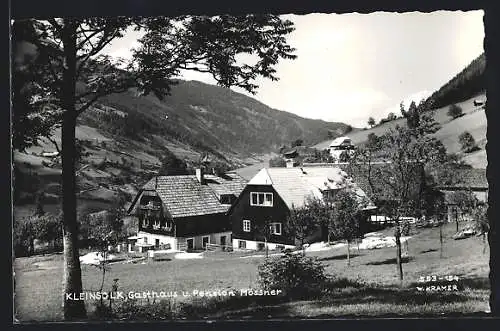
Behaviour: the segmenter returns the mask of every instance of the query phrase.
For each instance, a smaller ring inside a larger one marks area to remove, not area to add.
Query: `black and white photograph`
[[[11,19],[12,206],[13,288],[14,322],[240,320],[265,320],[400,317],[491,314],[489,191],[487,176],[487,93],[484,10],[440,11],[406,12],[270,14],[261,13],[208,15],[18,18]]]

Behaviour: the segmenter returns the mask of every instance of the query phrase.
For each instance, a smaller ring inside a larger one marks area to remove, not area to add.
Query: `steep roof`
[[[204,175],[205,181],[207,185],[211,188],[218,198],[219,197],[224,194],[232,194],[238,197],[245,187],[247,182],[243,177],[234,172],[229,172],[219,176],[208,174]]]
[[[351,144],[351,140],[350,138],[346,136],[342,136],[342,137],[335,138],[330,144],[329,146],[332,147],[340,146],[345,142],[343,141],[348,140]]]
[[[264,168],[255,176],[249,181],[248,185],[271,185],[284,201],[289,208],[295,207],[299,208],[305,205],[308,198],[322,198],[323,194],[322,192],[326,190],[335,190],[347,187],[351,187],[360,198],[368,198],[361,188],[343,171],[337,167],[295,167],[291,168]]]
[[[173,218],[204,215],[220,213],[225,213],[227,210],[227,206],[220,203],[212,188],[208,185],[201,185],[195,175],[181,175],[177,176],[157,176],[157,182],[155,177],[144,185],[140,193],[144,190],[156,191],[162,202],[164,207]]]
[[[459,169],[455,169],[454,174],[456,179],[451,183],[439,183],[438,186],[443,189],[464,189],[468,188],[475,189],[488,189],[488,183],[486,175],[486,169],[466,168]]]

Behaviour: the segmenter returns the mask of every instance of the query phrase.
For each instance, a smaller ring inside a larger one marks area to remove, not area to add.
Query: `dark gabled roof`
[[[486,169],[466,168],[460,168],[454,170],[455,179],[453,181],[444,183],[438,183],[438,187],[442,189],[484,189],[484,190],[488,189],[488,183],[486,175]]]
[[[227,194],[231,194],[238,197],[245,187],[247,183],[245,179],[239,175],[233,172],[229,172],[219,176],[208,174],[204,175],[205,181],[206,183],[212,190],[219,199],[221,195]]]
[[[157,183],[155,177],[144,185],[140,193],[144,190],[156,191],[162,202],[164,207],[173,218],[205,215],[223,213],[227,212],[227,206],[221,204],[212,189],[207,185],[201,185],[195,175],[182,175],[178,176],[157,176]]]
[[[237,174],[232,172],[229,172],[220,176],[208,174],[204,175],[205,181],[204,186],[200,183],[195,175],[162,176],[154,177],[141,188],[129,209],[129,213],[133,212],[141,195],[150,195],[157,196],[161,199],[165,212],[173,218],[207,215],[227,212],[229,206],[220,202],[220,196],[226,194],[235,195],[237,198],[246,185],[247,181]]]

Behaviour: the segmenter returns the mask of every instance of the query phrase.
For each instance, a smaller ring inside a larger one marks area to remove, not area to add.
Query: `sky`
[[[264,78],[257,79],[258,90],[256,96],[237,88],[232,90],[249,95],[273,108],[294,113],[300,116],[334,122],[343,122],[356,127],[366,127],[368,117],[373,117],[378,121],[390,112],[400,115],[399,105],[402,100],[407,108],[412,100],[418,102],[442,86],[483,52],[483,10],[466,12],[458,11],[438,11],[430,13],[391,13],[381,12],[371,13],[285,15],[281,16],[292,21],[296,30],[287,36],[288,43],[296,49],[297,58],[293,60],[283,60],[275,67],[280,81],[275,82]],[[117,40],[108,46],[105,52],[111,56],[129,57],[131,48],[137,46],[138,33],[128,32],[125,37]],[[215,84],[215,80],[208,74],[193,72],[183,72],[181,78]],[[250,56],[242,56],[241,61],[252,61]]]

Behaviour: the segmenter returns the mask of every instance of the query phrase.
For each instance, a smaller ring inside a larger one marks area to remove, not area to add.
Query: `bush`
[[[327,281],[323,265],[315,259],[301,254],[292,254],[289,250],[285,250],[285,254],[277,258],[268,259],[258,267],[259,283],[265,290],[282,290],[287,297],[291,299],[299,299],[310,298],[321,294]]]
[[[14,253],[16,257],[27,256],[33,255],[35,252],[35,247],[34,242],[36,238],[44,242],[52,243],[52,247],[51,250],[57,250],[56,244],[58,240],[62,239],[61,220],[57,217],[46,212],[44,215],[35,215],[15,220],[13,227],[13,243]]]
[[[463,115],[463,111],[461,107],[455,104],[452,104],[449,108],[447,114],[449,116],[455,119]]]
[[[112,305],[110,308],[109,302],[104,302],[96,301],[95,306],[94,304],[95,309],[92,315],[92,318],[98,320],[134,320],[139,321],[164,320],[173,319],[175,313],[171,300],[163,300],[155,302],[141,303],[136,299],[129,299],[118,304]]]
[[[33,224],[29,218],[24,218],[19,220],[15,220],[13,227],[13,245],[14,253],[16,257],[30,256],[30,255],[34,254],[34,239],[35,241],[34,233]]]
[[[479,148],[477,146],[474,137],[468,132],[466,131],[459,135],[459,142],[463,151],[467,153],[474,151]]]
[[[285,159],[284,159],[280,157],[274,157],[269,160],[269,167],[286,167],[286,163]]]

